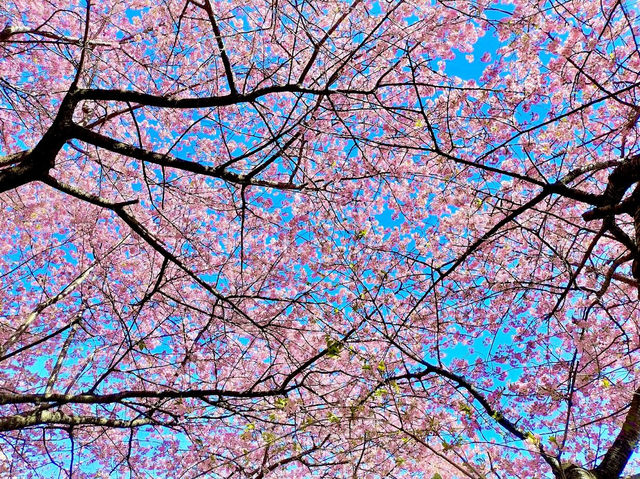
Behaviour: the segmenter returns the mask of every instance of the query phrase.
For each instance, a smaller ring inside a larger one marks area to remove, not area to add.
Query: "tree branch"
[[[72,416],[59,411],[53,411],[43,410],[25,414],[21,414],[0,418],[0,431],[4,431],[21,430],[30,427],[44,425],[62,424],[72,426],[102,426],[112,428],[130,428],[159,423],[152,419],[134,419],[130,421],[89,416]]]
[[[638,444],[640,439],[640,387],[634,393],[631,403],[623,424],[619,433],[612,445],[599,465],[595,469],[596,474],[602,479],[615,478],[619,477],[622,473],[635,448]]]

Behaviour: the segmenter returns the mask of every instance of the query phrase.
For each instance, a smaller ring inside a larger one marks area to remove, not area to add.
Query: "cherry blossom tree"
[[[155,2],[107,0],[6,0],[0,6],[0,201],[2,205],[0,287],[0,476],[5,477],[366,477],[611,479],[636,473],[640,464],[632,455],[640,437],[640,268],[639,29],[636,6],[624,0],[513,1],[500,3],[465,0],[420,1],[166,0]]]

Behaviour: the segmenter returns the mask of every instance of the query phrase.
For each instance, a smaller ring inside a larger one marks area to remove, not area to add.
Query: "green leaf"
[[[327,353],[327,357],[334,359],[339,357],[341,352],[343,348],[343,344],[341,341],[332,339],[329,335],[325,337]]]
[[[375,398],[379,398],[384,396],[389,392],[384,388],[379,388],[373,393],[373,397]]]
[[[340,422],[340,417],[333,413],[334,412],[329,412],[328,416],[327,417],[330,423],[335,424]]]
[[[473,410],[468,404],[461,402],[460,401],[459,406],[460,410],[465,414],[468,416],[472,416],[473,412]]]
[[[367,233],[367,230],[363,229],[358,231],[357,231],[355,235],[355,239],[359,240],[365,237]]]

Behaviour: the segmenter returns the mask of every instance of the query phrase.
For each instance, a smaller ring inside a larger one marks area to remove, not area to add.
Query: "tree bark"
[[[563,468],[563,472],[559,474],[561,475],[556,474],[556,479],[601,479],[601,477],[595,474],[591,471],[572,464],[565,468]]]
[[[599,478],[603,479],[616,478],[620,477],[640,438],[640,387],[635,392],[628,412],[619,434],[612,445],[607,452],[601,463],[595,470]]]

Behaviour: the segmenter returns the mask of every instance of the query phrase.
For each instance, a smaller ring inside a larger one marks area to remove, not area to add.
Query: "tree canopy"
[[[163,0],[155,2],[110,0],[4,0],[0,10],[0,170],[0,474],[4,477],[339,477],[612,479],[636,473],[640,464],[632,455],[640,435],[640,267],[639,28],[637,5],[626,0],[394,1],[374,0]]]

